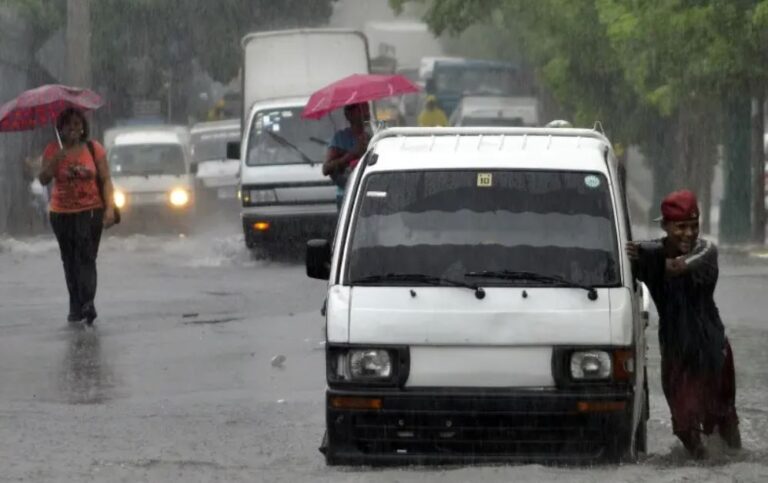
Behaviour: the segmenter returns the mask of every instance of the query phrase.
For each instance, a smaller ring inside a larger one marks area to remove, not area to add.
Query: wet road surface
[[[736,357],[738,387],[737,402],[746,450],[736,456],[716,451],[712,461],[697,464],[688,460],[672,435],[668,412],[660,388],[655,325],[649,329],[651,394],[650,453],[640,464],[577,469],[530,466],[493,466],[461,468],[327,469],[317,448],[323,433],[324,358],[319,310],[325,284],[306,278],[301,264],[252,261],[235,231],[187,237],[155,236],[108,237],[101,249],[97,306],[100,316],[93,330],[66,324],[67,297],[57,248],[53,239],[0,240],[0,481],[155,481],[379,481],[457,482],[462,481],[768,481],[768,298],[768,264],[751,260],[724,257],[718,299]],[[269,363],[277,354],[286,357],[282,366]]]

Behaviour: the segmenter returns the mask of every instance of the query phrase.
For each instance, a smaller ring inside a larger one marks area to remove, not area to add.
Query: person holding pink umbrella
[[[113,201],[113,188],[105,150],[99,142],[89,140],[89,124],[82,111],[71,106],[60,113],[55,124],[59,140],[50,142],[43,153],[43,166],[38,178],[43,185],[54,182],[50,204],[50,222],[59,244],[69,296],[69,313],[67,319],[70,323],[84,320],[90,326],[97,317],[94,301],[97,283],[96,259],[103,228],[113,226],[116,216]]]
[[[336,201],[338,210],[340,210],[344,195],[346,182],[350,171],[364,154],[366,152],[370,136],[366,130],[366,124],[370,119],[370,109],[368,103],[362,103],[344,106],[344,114],[350,126],[335,133],[328,147],[326,159],[322,167],[323,174],[331,177],[337,187]]]
[[[103,105],[103,99],[92,90],[56,84],[50,84],[25,91],[0,107],[0,132],[14,132],[31,130],[55,122],[56,141],[49,143],[44,152],[41,172],[38,177],[43,186],[53,182],[49,211],[50,220],[60,248],[70,300],[69,322],[84,320],[90,326],[97,316],[94,304],[96,289],[96,260],[102,229],[120,221],[120,215],[113,201],[113,189],[104,149],[99,143],[89,140],[89,124],[83,112],[97,109]]]

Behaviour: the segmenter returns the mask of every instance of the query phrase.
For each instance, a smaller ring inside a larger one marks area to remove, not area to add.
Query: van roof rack
[[[580,137],[594,139],[611,145],[604,132],[593,129],[573,128],[509,127],[505,128],[463,127],[436,127],[432,128],[414,127],[393,127],[380,131],[374,135],[371,144],[385,139],[396,137],[431,137],[450,136],[456,138],[456,149],[462,136],[519,136],[523,137],[534,136],[550,136],[555,139],[564,137],[575,138]]]

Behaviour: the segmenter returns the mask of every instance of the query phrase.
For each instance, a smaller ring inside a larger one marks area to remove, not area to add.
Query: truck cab
[[[337,216],[336,186],[321,170],[326,154],[326,143],[330,140],[337,128],[344,125],[339,116],[335,115],[319,120],[305,120],[300,117],[307,100],[307,96],[255,103],[248,121],[249,131],[243,134],[242,161],[240,185],[242,209],[241,214],[246,247],[269,254],[278,249],[279,245],[294,241],[301,243],[316,237],[330,236],[335,226]]]
[[[228,156],[240,159],[241,218],[246,246],[256,252],[257,256],[268,257],[277,249],[294,242],[301,245],[314,236],[327,236],[333,232],[336,222],[336,188],[332,181],[321,173],[327,145],[336,131],[346,127],[346,121],[340,113],[316,121],[302,119],[301,113],[311,94],[330,83],[352,74],[370,72],[368,48],[365,36],[359,32],[343,29],[301,29],[254,33],[243,38],[243,127],[241,143],[228,145]]]

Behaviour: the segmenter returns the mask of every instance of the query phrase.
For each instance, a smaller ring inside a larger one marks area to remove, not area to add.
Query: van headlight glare
[[[387,350],[375,349],[366,349],[364,350],[351,350],[348,354],[349,373],[352,379],[387,379],[391,377],[392,373],[392,358]]]
[[[182,188],[177,188],[171,191],[169,199],[171,204],[176,207],[181,207],[186,206],[189,202],[189,194],[187,190]]]
[[[119,190],[114,190],[113,197],[114,205],[118,208],[122,209],[125,206],[126,202],[126,197],[125,193]]]
[[[576,351],[571,354],[570,367],[571,377],[576,380],[596,380],[607,379],[611,376],[612,370],[611,356],[607,351],[594,350],[592,351]]]

